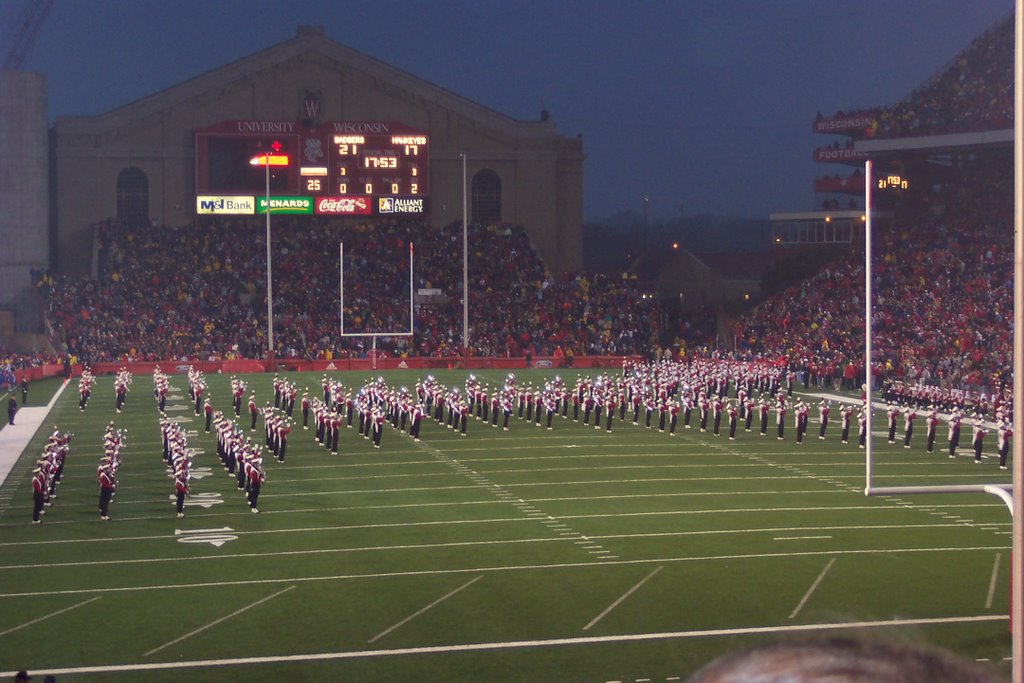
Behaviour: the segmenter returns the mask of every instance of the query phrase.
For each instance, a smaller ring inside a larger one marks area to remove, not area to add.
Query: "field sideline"
[[[739,430],[736,440],[680,427],[676,437],[616,420],[611,434],[557,417],[552,432],[514,418],[509,433],[472,419],[466,438],[425,419],[420,444],[386,426],[380,451],[349,428],[342,431],[339,456],[330,456],[298,422],[282,465],[265,456],[268,478],[255,516],[216,459],[215,444],[188,404],[186,377],[174,375],[167,414],[187,419],[197,467],[185,518],[176,520],[161,452],[158,416],[149,376],[138,375],[122,415],[115,412],[112,377],[98,378],[87,412],[79,412],[73,386],[59,399],[46,423],[75,433],[61,488],[42,525],[32,526],[30,471],[49,430],[42,429],[0,490],[0,678],[22,669],[67,680],[190,680],[679,681],[719,654],[762,640],[832,632],[933,643],[1009,670],[1008,589],[1011,520],[1004,504],[990,495],[865,497],[863,451],[839,442],[837,419],[820,442],[815,418],[804,444],[798,447],[790,419],[784,441]],[[956,461],[944,454],[945,430],[941,426],[935,454],[925,454],[922,429],[909,451],[875,437],[876,485],[1009,483],[990,457],[975,466],[965,447]],[[129,432],[110,522],[99,521],[95,474],[107,421]],[[229,376],[210,375],[208,395],[217,410],[230,409]],[[271,374],[246,376],[260,406],[272,395]],[[390,385],[411,385],[429,371],[381,372]],[[467,371],[433,371],[439,382],[463,387]],[[318,396],[321,374],[287,375]],[[553,371],[516,371],[519,382],[540,381]],[[331,373],[346,385],[361,385],[366,373]],[[499,383],[505,371],[481,371],[477,377]],[[985,455],[994,453],[995,437],[988,435]]]

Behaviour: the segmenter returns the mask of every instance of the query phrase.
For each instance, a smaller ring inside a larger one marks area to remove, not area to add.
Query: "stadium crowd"
[[[1012,128],[1013,122],[1013,82],[1014,23],[1012,15],[977,38],[942,72],[904,99],[889,107],[837,112],[839,118],[865,116],[875,118],[874,124],[863,133],[866,137],[893,138]]]
[[[985,393],[1009,386],[1012,352],[1012,216],[1007,173],[992,167],[965,178],[966,184],[952,191],[941,212],[925,206],[914,216],[878,226],[874,231],[873,278],[873,339],[876,375]],[[734,334],[747,352],[788,358],[812,382],[821,383],[839,378],[851,389],[855,380],[845,373],[852,364],[857,382],[863,377],[864,319],[864,250],[861,244],[810,278],[774,296],[735,323]]]
[[[0,345],[0,371],[9,372],[58,363],[59,361],[54,355],[41,351],[34,351],[30,353],[20,353],[11,351]]]
[[[95,226],[99,251],[98,278],[75,279],[40,274],[36,287],[46,302],[49,321],[65,350],[90,362],[118,360],[257,358],[266,353],[265,234],[261,225],[243,220],[218,220],[173,228],[162,226],[131,227],[110,220]],[[408,244],[414,243],[414,289],[427,291],[415,303],[415,336],[378,338],[378,349],[384,353],[430,356],[456,355],[461,344],[461,225],[430,228],[421,222],[381,222],[342,227],[281,218],[273,234],[273,271],[275,354],[279,357],[325,358],[366,355],[370,339],[339,336],[339,241],[344,243],[345,332],[399,332],[409,328]],[[511,356],[559,354],[625,354],[643,352],[657,339],[661,321],[654,298],[645,298],[634,279],[577,273],[554,278],[547,270],[522,227],[472,225],[469,231],[469,272],[471,343],[473,354]]]

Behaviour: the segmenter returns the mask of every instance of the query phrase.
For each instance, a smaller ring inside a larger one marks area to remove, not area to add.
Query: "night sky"
[[[649,195],[652,218],[704,213],[763,218],[770,212],[812,210],[816,204],[811,187],[813,176],[844,170],[811,162],[812,149],[835,139],[810,132],[815,113],[891,104],[937,73],[974,38],[1013,11],[1013,0],[681,0],[674,2],[599,0],[547,2],[512,0],[386,2],[310,0],[57,0],[21,69],[48,74],[51,117],[100,114],[293,37],[298,24],[322,25],[329,37],[515,118],[536,119],[545,107],[563,135],[583,134],[586,155],[584,210],[586,220],[640,208],[642,195]],[[6,54],[12,24],[31,0],[1,0],[0,26]]]

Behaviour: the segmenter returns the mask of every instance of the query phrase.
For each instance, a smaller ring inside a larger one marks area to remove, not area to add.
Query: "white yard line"
[[[444,595],[397,623],[368,640],[367,643],[372,643],[402,626],[431,609],[442,602],[455,595],[484,577],[483,574],[472,579],[466,583]]]
[[[997,553],[994,562],[989,586],[985,606],[986,610],[992,607],[1001,558],[1001,553]]]
[[[64,613],[100,599],[103,596],[97,596],[74,605],[37,618],[30,621],[4,631],[0,632],[0,637],[40,622],[50,618]]]
[[[788,618],[791,620],[799,613],[824,578],[835,562],[837,558],[832,558],[823,569]]]
[[[192,636],[202,632],[252,608],[257,606],[293,589],[297,586],[293,585],[276,593],[272,594],[218,619],[165,644],[146,652],[143,656],[149,656],[157,652],[182,641]]]
[[[920,510],[927,509],[910,504],[901,503],[893,505],[823,506],[770,508],[704,508],[696,510],[682,510],[643,512],[625,512],[573,515],[559,515],[562,520],[653,516],[721,514],[744,514],[754,512],[761,514],[768,512],[817,512],[858,510],[864,511]],[[417,503],[389,505],[298,508],[287,510],[269,510],[262,513],[271,515],[304,514],[312,512],[332,512],[356,510],[364,511],[369,510],[480,505],[505,505],[505,501],[489,499],[477,501]],[[222,518],[232,516],[248,516],[247,512],[218,512],[192,514],[193,518]],[[1006,508],[1000,501],[988,503],[952,504],[946,507],[963,508]],[[95,521],[49,520],[48,525],[94,524]],[[119,521],[141,521],[159,519],[166,519],[166,515],[143,517],[119,517]],[[976,526],[1011,526],[1010,522],[987,522]],[[0,528],[23,526],[19,524],[0,524]],[[536,512],[529,515],[547,517],[542,513]],[[38,542],[25,542],[30,545]],[[111,541],[120,539],[101,539]]]
[[[848,491],[832,488],[827,489],[794,490],[782,491],[758,491],[708,492],[641,493],[600,496],[585,496],[562,498],[530,498],[531,503],[573,501],[611,500],[632,499],[639,498],[644,499],[670,497],[698,497],[721,496],[740,496],[744,497],[762,495],[798,495],[817,494],[848,495]]]
[[[591,561],[542,564],[493,566],[489,567],[431,569],[357,574],[350,574],[203,582],[174,584],[160,584],[144,586],[104,586],[91,588],[7,593],[0,593],[0,598],[126,592],[141,592],[155,590],[197,589],[207,587],[239,586],[273,584],[336,581],[360,579],[477,573],[488,573],[595,567],[598,563]],[[681,557],[670,557],[622,560],[599,563],[605,566],[612,564],[622,566],[714,561],[726,561],[843,555],[874,555],[912,553],[999,551],[1010,550],[1010,545],[960,547],[860,549],[792,552],[786,553],[763,553]],[[544,539],[548,541],[559,541],[571,546],[569,539]]]
[[[189,562],[204,560],[250,559],[276,557],[323,555],[327,554],[403,550],[418,550],[530,543],[567,543],[570,539],[558,537],[511,539],[460,542],[365,546],[346,548],[324,548],[308,550],[246,553],[162,558],[145,558],[110,560],[100,560],[13,566],[0,566],[0,570],[117,565]]]
[[[0,565],[0,570],[39,569],[43,568],[154,563],[249,558],[390,550],[431,549],[483,545],[554,542],[582,537],[581,533],[574,531],[562,531],[559,538],[547,537],[454,542],[431,544],[415,544],[353,547],[237,554],[223,554],[182,557],[145,558],[9,565]],[[712,535],[754,534],[787,531],[845,530],[884,530],[969,528],[967,524],[927,524],[895,525],[876,525],[820,527],[796,527],[690,531],[623,534],[589,535],[584,543],[592,543],[598,540],[613,540]],[[455,525],[478,523],[474,520],[454,520],[449,521],[321,527],[248,531],[231,530],[230,534],[242,536],[289,533],[310,533],[351,530]],[[0,546],[13,546],[55,544],[78,542],[95,543],[99,541],[177,539],[177,534],[142,537],[127,537],[123,539],[79,539],[0,544]],[[773,537],[773,540],[831,539],[829,534],[808,536]],[[480,523],[503,522],[528,523],[537,519],[520,518],[501,520],[479,520]],[[588,549],[603,547],[597,543],[583,546]]]
[[[404,656],[410,655],[491,651],[629,642],[640,642],[769,634],[839,630],[857,631],[865,629],[1004,621],[1009,618],[1005,615],[980,615],[964,617],[947,617],[773,626],[647,633],[515,641],[506,641],[375,650],[370,650],[199,660],[187,660],[146,664],[118,664],[33,670],[34,675],[66,675],[131,672],[290,663]],[[16,671],[1,671],[0,677],[14,678]]]
[[[662,570],[665,567],[662,565],[657,567],[650,573],[611,604],[587,624],[583,627],[582,631],[587,631],[596,624],[649,580]]]

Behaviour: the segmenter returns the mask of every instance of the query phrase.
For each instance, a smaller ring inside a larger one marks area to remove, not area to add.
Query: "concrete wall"
[[[0,76],[0,308],[14,310],[17,330],[23,332],[38,332],[41,328],[41,316],[35,305],[30,274],[31,269],[46,269],[49,265],[49,162],[47,81],[44,74],[1,71]]]

